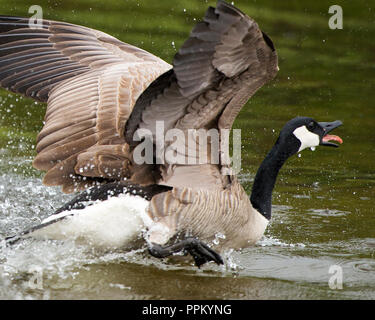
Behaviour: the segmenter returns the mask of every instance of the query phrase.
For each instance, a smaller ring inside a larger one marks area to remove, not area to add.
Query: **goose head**
[[[325,146],[338,147],[338,144],[331,141],[334,141],[340,144],[344,141],[339,136],[328,134],[334,129],[342,125],[342,122],[338,120],[331,122],[318,122],[312,118],[308,117],[296,117],[285,124],[280,133],[277,144],[282,145],[288,156],[290,156],[307,148],[311,148],[313,150],[318,146]]]
[[[255,177],[250,200],[254,208],[268,220],[271,218],[271,206],[272,192],[279,171],[287,159],[291,156],[307,148],[314,148],[320,145],[325,146],[337,147],[338,145],[332,142],[332,140],[341,144],[343,140],[338,136],[328,134],[343,123],[338,120],[331,122],[319,122],[309,117],[296,117],[285,124],[275,144],[263,161],[260,166]]]

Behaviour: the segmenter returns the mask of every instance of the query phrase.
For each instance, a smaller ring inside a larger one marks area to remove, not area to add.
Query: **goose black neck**
[[[254,208],[260,212],[263,216],[269,220],[271,216],[272,193],[279,171],[289,156],[280,146],[278,143],[276,143],[261,164],[258,170],[254,181],[251,195],[250,200]]]

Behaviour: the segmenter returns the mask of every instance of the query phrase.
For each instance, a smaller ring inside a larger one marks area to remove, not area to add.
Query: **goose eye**
[[[310,131],[315,129],[316,125],[315,122],[311,121],[307,126],[307,127]]]

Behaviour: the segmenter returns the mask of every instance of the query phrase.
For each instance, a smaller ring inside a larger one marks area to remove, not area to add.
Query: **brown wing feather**
[[[66,81],[51,91],[48,103],[45,126],[38,136],[37,146],[38,154],[33,163],[36,168],[48,171],[44,178],[44,183],[48,185],[70,185],[71,181],[75,181],[77,186],[86,187],[96,183],[94,178],[100,178],[110,180],[120,180],[130,177],[131,154],[124,138],[124,128],[133,106],[137,98],[150,82],[166,69],[167,64],[156,64],[152,62],[116,64],[99,71],[95,70],[78,77],[77,81]],[[91,177],[91,180],[82,180],[82,177]],[[72,190],[71,186],[64,190]]]
[[[143,50],[122,42],[112,36],[96,30],[72,24],[47,20],[42,20],[41,26],[36,29],[29,28],[28,19],[19,17],[0,16],[0,85],[8,90],[26,95],[40,101],[47,101],[49,91],[63,81],[94,69],[99,69],[112,64],[128,62],[140,62],[147,61],[159,63],[160,59]]]
[[[154,134],[156,121],[164,121],[169,126],[165,130],[175,127],[177,122],[183,118],[189,118],[189,126],[194,120],[200,121],[203,115],[198,109],[210,118],[215,118],[230,99],[235,96],[242,87],[246,87],[248,92],[254,93],[247,84],[233,81],[244,72],[251,72],[254,80],[264,79],[263,83],[274,77],[277,71],[277,57],[274,48],[269,46],[256,22],[236,8],[222,1],[218,1],[217,8],[208,8],[204,19],[194,27],[189,37],[181,47],[173,60],[173,72],[167,77],[163,76],[150,86],[137,102],[126,128],[126,138],[129,143],[133,143],[132,138],[135,130],[139,127],[150,129]],[[194,112],[189,112],[188,107],[202,96],[208,93],[213,96],[198,107],[197,103]],[[219,95],[224,99],[219,107],[210,109],[209,103]],[[213,91],[224,91],[217,94]],[[202,127],[201,124],[194,127]],[[226,78],[231,80],[225,82]]]
[[[33,163],[34,167],[48,171],[44,178],[44,183],[48,185],[62,185],[65,192],[71,192],[78,188],[85,188],[102,180],[123,179],[129,177],[130,155],[123,133],[125,125],[137,98],[150,82],[170,68],[168,64],[148,52],[124,43],[111,36],[99,31],[67,23],[44,20],[40,29],[29,29],[27,18],[7,17],[0,17],[0,85],[10,90],[48,103],[45,118],[45,124],[37,139],[37,155]]]
[[[156,121],[163,121],[165,131],[174,127],[185,131],[185,137],[188,129],[230,129],[237,114],[250,97],[263,85],[275,76],[278,70],[276,52],[271,41],[259,28],[256,22],[233,6],[219,0],[216,8],[208,8],[204,19],[195,26],[190,35],[174,57],[173,69],[160,77],[150,85],[137,102],[131,115],[126,125],[126,139],[130,144],[137,145],[132,139],[136,128],[148,128],[156,137]],[[192,187],[202,187],[202,175],[192,167],[187,165],[179,166],[164,165],[161,170],[163,179],[160,183],[179,187],[188,185]],[[217,174],[220,170],[220,165],[207,163],[205,181],[210,187],[224,187],[228,181],[224,178],[218,179]],[[179,146],[175,144],[174,147],[185,149],[185,145]],[[199,147],[197,142],[192,148]]]

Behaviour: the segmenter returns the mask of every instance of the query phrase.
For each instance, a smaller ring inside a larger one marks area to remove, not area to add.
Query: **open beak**
[[[320,142],[320,145],[327,146],[338,147],[339,145],[335,143],[334,143],[330,141],[335,141],[342,145],[343,141],[340,137],[336,135],[332,135],[328,134],[329,132],[343,124],[340,120],[335,120],[337,121],[329,122],[318,122],[319,125],[323,128],[324,132],[324,134]]]

